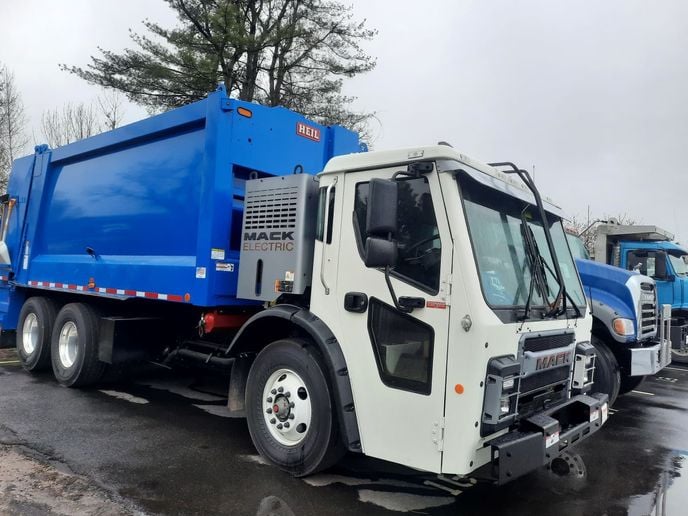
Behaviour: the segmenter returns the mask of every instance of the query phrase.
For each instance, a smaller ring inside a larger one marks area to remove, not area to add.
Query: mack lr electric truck
[[[653,278],[657,287],[657,297],[659,304],[671,304],[671,329],[672,361],[682,363],[688,363],[688,250],[673,241],[675,236],[666,230],[652,225],[625,225],[616,223],[612,220],[607,223],[599,224],[594,228],[595,236],[594,259],[599,262],[611,264],[625,269],[637,271]]]
[[[593,319],[591,342],[596,350],[596,369],[594,390],[609,394],[609,402],[612,406],[618,395],[627,393],[636,388],[647,375],[655,375],[671,362],[671,343],[670,339],[671,305],[658,305],[655,280],[642,274],[591,260],[581,237],[568,233],[567,237],[573,253]]]
[[[229,371],[228,407],[232,414],[245,416],[255,448],[270,462],[295,475],[307,475],[332,465],[347,449],[435,474],[484,474],[501,484],[554,460],[597,431],[607,418],[607,395],[591,392],[595,356],[590,341],[591,318],[556,206],[543,203],[527,173],[510,164],[482,165],[444,145],[385,152],[361,152],[357,135],[342,128],[321,126],[285,109],[263,107],[230,99],[222,88],[200,102],[54,150],[43,148],[14,164],[4,205],[0,305],[3,332],[16,331],[16,344],[23,366],[31,372],[51,368],[58,382],[69,387],[93,385],[110,366],[151,356],[160,362],[195,361]]]

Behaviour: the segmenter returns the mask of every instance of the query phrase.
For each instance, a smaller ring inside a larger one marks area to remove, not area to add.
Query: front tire
[[[91,306],[81,303],[71,303],[63,307],[57,315],[52,335],[51,350],[51,356],[54,375],[59,383],[68,387],[81,387],[94,384],[101,378],[105,370],[105,364],[98,359],[98,338],[99,320],[98,315]]]
[[[339,438],[330,388],[321,359],[309,342],[301,339],[286,339],[274,342],[261,351],[252,365],[247,381],[246,395],[246,412],[249,431],[254,444],[261,455],[274,464],[295,476],[305,476],[327,468],[338,460],[343,454],[344,449]]]
[[[626,376],[621,379],[621,384],[619,392],[619,396],[625,394],[637,388],[644,380],[646,376]]]
[[[596,351],[596,368],[594,374],[594,380],[591,391],[594,392],[601,392],[607,394],[609,398],[609,407],[613,405],[619,394],[621,386],[621,382],[620,369],[617,361],[613,354],[601,339],[593,335],[591,338],[591,342]]]
[[[17,353],[24,369],[30,372],[36,372],[47,370],[50,366],[51,335],[56,316],[57,308],[55,303],[51,299],[43,297],[30,297],[24,304],[20,312],[16,334],[16,343]]]

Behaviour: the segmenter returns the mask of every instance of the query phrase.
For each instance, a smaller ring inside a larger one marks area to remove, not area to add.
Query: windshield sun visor
[[[476,181],[488,187],[517,198],[530,204],[535,204],[535,199],[531,192],[517,187],[506,182],[498,178],[470,167],[458,169],[457,173],[467,175]],[[552,214],[560,218],[565,218],[563,210],[544,199],[543,203],[547,212]]]

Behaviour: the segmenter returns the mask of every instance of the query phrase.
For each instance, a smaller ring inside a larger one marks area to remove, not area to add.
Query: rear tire
[[[615,402],[619,394],[621,383],[620,369],[617,360],[609,349],[602,340],[593,335],[591,338],[591,342],[596,351],[596,368],[594,374],[594,381],[592,387],[591,392],[601,392],[609,395],[609,406],[611,407]]]
[[[16,333],[16,343],[17,353],[24,369],[30,372],[36,372],[47,370],[50,366],[51,335],[56,316],[57,308],[55,302],[48,298],[42,297],[30,297],[24,304],[20,312]]]
[[[261,455],[277,466],[295,476],[305,476],[327,468],[336,462],[345,452],[339,437],[331,391],[320,356],[308,341],[300,339],[284,339],[270,344],[259,353],[249,372],[245,397],[248,428],[254,444]]]
[[[81,303],[71,303],[63,307],[57,315],[52,335],[51,350],[51,356],[54,375],[58,382],[68,387],[81,387],[91,385],[99,381],[103,374],[106,366],[98,357],[98,341],[99,317],[95,310],[88,305]]]
[[[644,380],[646,376],[624,376],[621,380],[619,395],[625,394],[637,388]]]

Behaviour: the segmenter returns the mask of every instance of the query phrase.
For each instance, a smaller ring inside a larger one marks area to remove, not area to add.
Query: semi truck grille
[[[564,381],[568,382],[570,371],[568,367],[563,366],[534,375],[525,378],[521,380],[520,387],[521,397],[546,386],[550,386]]]
[[[640,339],[652,337],[656,334],[657,327],[656,294],[655,286],[650,283],[641,283],[640,313],[639,326],[640,324],[639,335]]]
[[[518,418],[526,418],[536,412],[545,408],[553,403],[567,399],[571,372],[575,358],[575,335],[572,331],[565,333],[543,334],[526,337],[522,342],[520,353],[520,358],[522,366],[522,376],[520,380],[518,404]]]

